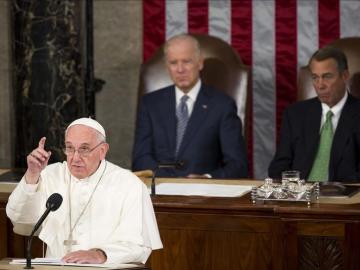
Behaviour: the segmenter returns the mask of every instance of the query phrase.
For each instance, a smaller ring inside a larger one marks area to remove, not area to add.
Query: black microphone
[[[23,269],[32,269],[31,262],[31,248],[33,236],[50,212],[51,211],[56,211],[60,206],[63,200],[62,196],[61,195],[57,193],[53,193],[48,199],[46,203],[46,210],[35,225],[28,239],[27,246],[27,250],[26,265]]]
[[[174,168],[179,169],[183,167],[184,166],[184,162],[182,161],[178,161],[174,162],[164,162],[158,163],[158,164],[155,168],[152,176],[151,189],[151,196],[152,196],[156,195],[155,184],[155,176],[158,169],[165,168]]]

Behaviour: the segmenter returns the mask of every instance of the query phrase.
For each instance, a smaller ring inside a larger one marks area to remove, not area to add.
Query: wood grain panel
[[[231,231],[242,231],[246,232],[251,231],[269,233],[272,228],[274,220],[275,221],[274,217],[256,217],[240,215],[231,215],[219,213],[207,213],[209,214],[191,212],[187,213],[181,212],[182,213],[160,212],[155,214],[160,228],[167,229],[167,228],[178,229],[184,229],[205,230],[210,231],[214,230]]]
[[[7,256],[7,247],[8,243],[7,230],[7,224],[6,226],[7,219],[5,210],[3,206],[1,204],[0,207],[0,258],[3,258]]]
[[[347,223],[345,226],[345,232],[344,251],[345,269],[348,270],[359,270],[360,268],[360,222],[358,221],[359,222]]]
[[[164,246],[163,250],[154,252],[152,256],[151,265],[152,269],[160,270],[165,269],[233,269],[236,264],[236,269],[271,269],[271,238],[270,234],[260,233],[248,233],[234,232],[187,230],[161,230],[161,234]]]
[[[299,235],[316,236],[333,236],[344,237],[345,233],[345,224],[340,222],[317,222],[311,221],[313,222],[297,222],[297,230]]]
[[[335,270],[344,269],[344,254],[343,250],[342,239],[337,238],[325,237],[302,236],[299,241],[299,270]]]

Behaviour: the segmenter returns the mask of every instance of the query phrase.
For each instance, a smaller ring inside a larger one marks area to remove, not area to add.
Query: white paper
[[[107,263],[101,264],[84,264],[70,263],[66,263],[62,261],[58,258],[35,258],[31,260],[31,264],[36,265],[56,265],[67,266],[88,267],[111,268],[116,269],[123,269],[134,268],[139,267],[139,265],[133,264],[105,264]],[[26,259],[14,259],[9,263],[12,264],[18,264],[25,265],[26,263]]]
[[[211,184],[187,183],[161,183],[156,185],[156,194],[161,195],[182,195],[189,196],[193,195],[198,196],[221,197],[238,197],[243,195],[251,190],[253,186],[233,185]]]

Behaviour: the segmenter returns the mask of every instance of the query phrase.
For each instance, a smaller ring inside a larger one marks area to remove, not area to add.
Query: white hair
[[[172,37],[168,40],[166,42],[164,46],[164,55],[167,56],[168,49],[172,44],[178,42],[176,41],[181,41],[188,40],[192,42],[194,46],[196,56],[199,58],[201,57],[201,52],[200,45],[197,39],[191,35],[183,33]]]

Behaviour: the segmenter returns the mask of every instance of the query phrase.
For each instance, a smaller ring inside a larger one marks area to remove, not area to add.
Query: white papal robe
[[[104,250],[107,255],[107,263],[119,263],[138,262],[145,263],[152,250],[162,248],[161,242],[153,208],[146,186],[134,174],[107,161],[102,161],[96,172],[88,178],[80,180],[71,175],[66,162],[48,165],[41,173],[39,183],[35,185],[26,184],[24,177],[10,196],[6,209],[7,214],[15,226],[15,231],[25,225],[34,225],[45,210],[46,201],[51,194],[58,193],[62,195],[63,201],[59,209],[49,214],[42,226],[39,236],[47,245],[46,257],[62,258],[67,250],[63,240],[68,240],[70,228],[70,211],[72,227],[89,199],[98,181],[100,180],[92,198],[78,222],[73,232],[73,239],[77,241],[77,245],[72,245],[72,251],[79,250],[87,250],[91,248],[98,248]],[[71,201],[71,212],[69,205]]]

